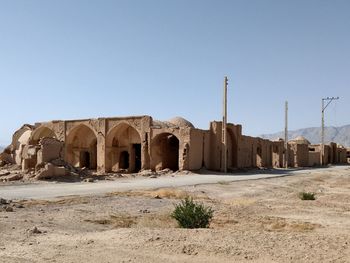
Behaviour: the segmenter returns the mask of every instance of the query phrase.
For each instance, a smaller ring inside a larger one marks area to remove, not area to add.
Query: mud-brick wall
[[[309,153],[309,157],[308,166],[316,166],[320,165],[320,152],[314,152],[310,151]]]
[[[307,144],[297,144],[296,146],[297,152],[296,150],[295,163],[296,167],[304,167],[308,166],[309,162],[308,157],[309,159],[309,149]]]
[[[345,148],[339,148],[337,149],[338,155],[338,162],[339,164],[343,164],[347,163],[347,152]]]
[[[238,168],[246,168],[255,167],[256,157],[255,159],[254,142],[254,138],[247,136],[242,135],[238,141],[238,159],[237,164]]]
[[[190,145],[188,150],[189,158],[189,170],[197,170],[201,169],[204,161],[204,145],[205,135],[207,132],[202,130],[196,129],[191,129],[190,134]]]

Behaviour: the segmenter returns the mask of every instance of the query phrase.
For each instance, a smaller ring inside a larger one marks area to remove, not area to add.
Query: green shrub
[[[299,198],[302,200],[313,200],[317,199],[315,197],[315,193],[309,192],[302,192],[300,193],[299,194]]]
[[[181,201],[181,203],[175,206],[175,208],[171,216],[176,219],[180,227],[193,229],[194,228],[208,228],[212,219],[213,215],[213,211],[211,207],[207,207],[202,204],[197,203],[193,201],[192,197],[187,197]]]

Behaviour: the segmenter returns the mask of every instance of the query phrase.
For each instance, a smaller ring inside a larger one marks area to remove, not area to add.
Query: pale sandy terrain
[[[13,202],[6,206],[12,206],[13,212],[0,211],[0,262],[166,262],[350,262],[350,169],[346,167],[341,169],[327,170],[316,170],[310,173],[277,178],[230,182],[221,181],[216,184],[211,184],[142,191],[117,192],[105,195],[68,197],[49,201],[39,200]],[[213,207],[215,214],[210,229],[189,230],[178,228],[175,222],[169,216],[175,204],[188,193],[197,200]],[[299,191],[311,191],[316,193],[317,201],[303,201],[298,198]],[[32,233],[34,226],[42,233]]]

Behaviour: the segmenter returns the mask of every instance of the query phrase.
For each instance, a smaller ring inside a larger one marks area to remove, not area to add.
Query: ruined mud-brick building
[[[32,125],[25,125],[16,132],[13,136],[12,144],[6,149],[3,158],[10,158],[15,163],[22,166],[23,171],[29,171],[37,168],[55,159],[62,159],[74,167],[87,168],[102,173],[125,171],[130,172],[137,172],[141,170],[162,170],[166,168],[173,170],[197,170],[204,168],[211,170],[223,170],[222,135],[222,122],[211,122],[208,130],[197,129],[188,121],[179,117],[166,121],[157,121],[148,116],[137,116],[133,117],[107,118],[43,122]],[[227,143],[228,169],[233,170],[241,168],[268,167],[283,167],[284,159],[284,140],[273,141],[242,135],[242,125],[227,124]],[[320,146],[312,145],[302,138],[298,138],[288,144],[289,158],[289,166],[294,167],[312,166],[320,164]],[[346,163],[347,150],[335,144],[325,146],[325,157],[326,163]]]

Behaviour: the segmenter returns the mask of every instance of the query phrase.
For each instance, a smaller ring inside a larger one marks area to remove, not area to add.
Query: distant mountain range
[[[347,125],[339,127],[325,127],[325,143],[331,142],[335,142],[340,144],[346,147],[350,147],[350,125]],[[313,144],[319,144],[321,141],[321,127],[314,127],[312,128],[308,128],[300,129],[292,131],[289,131],[289,140],[297,137],[298,136],[303,136]],[[284,138],[284,131],[272,134],[264,134],[259,137],[272,140],[278,138]]]
[[[4,146],[0,146],[0,153],[6,148]]]

